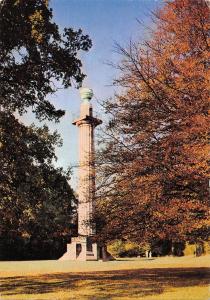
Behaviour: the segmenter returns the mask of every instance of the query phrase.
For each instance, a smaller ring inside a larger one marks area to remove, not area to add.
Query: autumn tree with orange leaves
[[[106,126],[103,141],[103,150],[98,154],[99,169],[101,176],[97,207],[98,240],[106,241],[118,238],[137,241],[157,239],[175,241],[195,241],[206,240],[208,236],[208,211],[209,207],[208,196],[208,135],[209,121],[208,117],[209,95],[208,83],[209,69],[209,8],[204,0],[176,0],[165,2],[164,6],[154,14],[155,20],[155,27],[150,35],[150,39],[141,43],[130,43],[128,49],[117,46],[122,58],[121,64],[117,67],[121,70],[121,76],[114,82],[121,87],[122,92],[114,98],[104,103],[109,120]]]

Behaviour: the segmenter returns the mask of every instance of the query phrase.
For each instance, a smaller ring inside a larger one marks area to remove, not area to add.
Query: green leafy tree
[[[18,257],[17,241],[20,240],[19,251],[20,257],[27,257],[28,253],[33,253],[31,258],[43,257],[43,253],[49,253],[49,246],[46,252],[42,246],[50,240],[55,242],[70,237],[76,216],[75,212],[76,200],[69,184],[70,172],[66,172],[61,168],[55,168],[53,164],[55,158],[55,147],[62,145],[58,133],[50,133],[46,125],[38,129],[33,125],[29,127],[24,126],[14,117],[14,113],[22,114],[31,109],[39,120],[51,120],[58,121],[64,114],[64,110],[56,109],[50,100],[50,96],[60,88],[67,88],[73,85],[79,88],[85,76],[81,71],[82,63],[79,57],[80,51],[88,51],[91,46],[91,41],[88,36],[83,34],[81,29],[77,30],[66,28],[61,32],[57,24],[53,22],[53,13],[47,0],[2,0],[0,4],[0,134],[0,161],[1,165],[0,172],[0,225],[1,251],[4,247],[6,257],[9,251],[13,259]],[[16,243],[13,248],[11,243]]]
[[[17,111],[21,113],[25,112],[30,106],[38,117],[58,120],[65,112],[55,108],[47,97],[56,91],[58,84],[66,88],[73,85],[71,84],[80,85],[85,75],[81,71],[82,62],[78,57],[79,51],[87,51],[91,46],[91,41],[87,35],[83,35],[81,28],[77,31],[67,28],[61,33],[57,25],[52,21],[53,13],[46,0],[34,0],[30,1],[20,0],[5,0],[0,2],[0,75],[1,79],[0,84],[0,103],[1,107],[11,112]]]
[[[19,123],[17,119],[11,114],[1,112],[0,124],[1,132],[1,146],[0,159],[1,163],[0,176],[1,179],[0,184],[0,216],[1,220],[0,227],[0,235],[3,240],[25,239],[29,241],[35,240],[40,243],[45,240],[51,240],[56,239],[65,240],[71,236],[75,221],[76,214],[75,210],[76,206],[76,200],[73,191],[68,183],[70,173],[54,167],[52,162],[56,158],[54,153],[55,147],[61,144],[59,136],[56,132],[50,134],[47,127],[37,128],[34,126],[27,127]]]

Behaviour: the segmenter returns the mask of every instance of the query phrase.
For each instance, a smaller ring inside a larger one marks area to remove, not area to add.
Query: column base
[[[106,247],[102,247],[98,246],[98,244],[92,242],[90,237],[73,237],[70,244],[67,244],[67,252],[58,260],[71,260],[76,261],[74,260],[83,261],[94,261],[101,260],[105,261],[116,260],[107,252]]]
[[[58,260],[69,260],[88,261],[93,261],[98,260],[98,252],[97,245],[96,243],[92,243],[89,237],[75,237],[71,239],[71,243],[69,244],[67,244],[67,252]]]

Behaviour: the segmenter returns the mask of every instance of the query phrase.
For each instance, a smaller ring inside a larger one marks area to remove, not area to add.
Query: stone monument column
[[[71,239],[71,243],[67,245],[67,252],[59,259],[64,260],[98,260],[98,248],[96,243],[92,243],[91,237],[94,235],[95,231],[94,225],[92,221],[92,217],[94,212],[95,202],[95,178],[94,155],[94,130],[96,126],[102,123],[102,121],[94,117],[92,107],[90,101],[93,95],[92,89],[82,88],[80,91],[82,102],[80,108],[80,117],[72,123],[77,126],[79,130],[79,179],[78,196],[79,200],[78,207],[78,236]]]
[[[93,113],[92,106],[90,102],[93,95],[92,90],[83,87],[80,91],[82,101],[80,109],[80,118],[72,123],[77,126],[79,130],[79,179],[78,196],[79,200],[78,211],[78,236],[90,236],[94,235],[95,231],[94,225],[92,221],[92,217],[94,212],[95,190],[95,177],[94,154],[94,130],[96,126],[102,123],[102,121],[98,119],[93,117]]]

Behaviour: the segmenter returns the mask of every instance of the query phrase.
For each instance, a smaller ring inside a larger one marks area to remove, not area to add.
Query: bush
[[[210,254],[210,241],[206,242],[204,242],[204,253],[206,254]]]
[[[125,242],[124,247],[124,252],[123,250],[120,254],[120,257],[136,257],[140,255],[140,252],[139,245],[135,243],[131,242]]]
[[[123,241],[119,240],[114,240],[116,241],[111,242],[108,246],[107,248],[111,255],[115,257],[120,257],[120,253],[124,252],[125,250],[125,246]]]
[[[186,243],[184,251],[184,256],[193,255],[195,254],[195,250],[196,250],[195,244],[192,244]]]
[[[134,242],[127,241],[115,240],[108,245],[108,251],[115,257],[130,257],[145,256],[145,245],[147,244],[141,245],[140,245]]]
[[[151,244],[152,256],[156,256],[154,257],[169,255],[171,254],[172,244],[170,240],[153,240]]]

